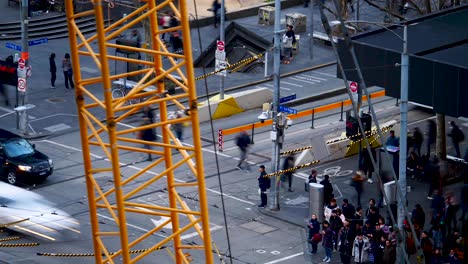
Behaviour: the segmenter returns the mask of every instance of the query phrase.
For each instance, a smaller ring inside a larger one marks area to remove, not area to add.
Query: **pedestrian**
[[[325,206],[324,212],[324,216],[327,221],[329,221],[331,214],[332,216],[332,211],[339,208],[337,204],[335,199],[333,198],[331,198],[329,204]]]
[[[268,188],[269,189],[271,185],[271,180],[270,178],[266,176],[265,167],[264,165],[260,165],[259,168],[260,176],[259,174],[258,180],[258,184],[260,192],[261,204],[257,207],[261,208],[265,208],[267,204],[267,196],[266,192]]]
[[[333,187],[330,182],[329,179],[329,175],[324,175],[324,179],[319,183],[322,184],[324,187],[324,204],[329,204],[330,200],[334,197],[333,191]]]
[[[49,65],[51,76],[51,88],[57,88],[55,87],[56,75],[56,71],[57,71],[55,59],[56,55],[55,53],[51,53],[49,59]]]
[[[70,85],[72,89],[74,89],[73,76],[73,71],[71,62],[70,55],[69,53],[66,53],[63,60],[62,61],[62,67],[64,75],[66,89],[70,89],[69,88]]]
[[[354,187],[355,190],[357,195],[357,206],[361,206],[361,195],[363,191],[363,183],[364,179],[363,175],[364,175],[363,171],[359,170],[358,170],[351,180],[351,186]]]
[[[321,261],[326,262],[330,262],[331,260],[332,251],[333,245],[333,232],[329,226],[329,222],[328,221],[324,221],[322,224],[322,234],[323,236],[322,241],[322,245],[324,248],[325,252],[325,256],[323,260]]]
[[[412,222],[415,226],[416,223],[421,229],[422,230],[424,229],[425,221],[425,217],[426,217],[423,209],[420,204],[416,204],[411,214],[412,218]]]
[[[358,233],[356,238],[355,239],[353,244],[352,255],[354,258],[355,263],[361,264],[362,263],[366,263],[368,259],[368,252],[370,248],[370,244],[368,238],[361,233]]]
[[[416,169],[419,163],[419,158],[415,152],[413,151],[412,150],[407,160],[407,175],[411,177],[413,180],[416,176]]]
[[[367,215],[367,219],[374,228],[378,223],[379,218],[381,217],[377,211],[379,209],[373,206],[371,207],[370,207]]]
[[[294,166],[295,158],[294,153],[290,153],[285,159],[283,163],[282,170],[289,170],[293,168],[294,168]],[[288,181],[288,191],[290,192],[294,191],[292,189],[292,181],[293,171],[288,171],[283,174],[287,179]]]
[[[430,156],[431,150],[431,145],[435,143],[436,142],[437,128],[436,124],[431,118],[429,121],[428,119],[427,132],[428,133],[427,140],[427,156]]]
[[[147,149],[148,150],[147,155],[148,153],[147,159],[144,161],[152,161],[152,156],[150,151],[152,150],[152,145],[148,143],[156,140],[156,136],[154,132],[153,128],[146,128],[141,130],[140,130],[137,135],[137,139],[145,141],[143,144],[143,148]],[[141,126],[147,126],[152,124],[149,118],[144,118],[142,123]]]
[[[150,107],[149,106],[145,106],[143,109],[143,118],[148,118],[151,123],[154,123],[155,119],[154,121],[154,115]]]
[[[0,95],[3,96],[5,105],[8,106],[9,106],[9,101],[7,91],[3,83],[2,84],[2,80],[0,80]]]
[[[429,237],[429,233],[425,231],[423,231],[421,235],[420,243],[421,249],[422,249],[425,261],[425,264],[430,264],[433,250],[433,245]]]
[[[317,218],[316,214],[312,214],[311,217],[311,218],[308,223],[308,231],[309,229],[308,239],[312,246],[312,250],[311,252],[312,254],[316,254],[317,252],[317,247],[319,240],[316,236],[317,235],[322,236],[319,234],[320,230],[320,224]]]
[[[449,255],[447,256],[446,263],[451,264],[459,264],[460,262],[455,253],[455,250],[451,249]]]
[[[440,169],[438,157],[434,156],[431,161],[427,168],[428,169],[425,173],[426,176],[429,180],[429,188],[427,198],[429,199],[433,199],[432,197],[434,190],[436,190],[440,188]]]
[[[362,207],[358,206],[357,208],[356,206],[356,211],[353,216],[351,224],[351,228],[354,229],[354,233],[360,232],[362,228],[364,225],[363,214],[362,209],[363,211]]]
[[[337,213],[338,208],[333,210],[332,211],[331,215],[329,219],[330,227],[333,232],[333,247],[334,251],[336,251],[338,246],[338,234],[343,225],[343,221]]]
[[[436,248],[433,253],[431,257],[431,264],[443,264],[445,263],[444,259],[442,255],[442,251],[438,248]]]
[[[317,183],[317,178],[318,172],[314,169],[313,169],[310,174],[307,181],[305,183],[305,191],[308,192],[309,190],[309,184],[312,183]]]
[[[351,263],[352,245],[354,240],[354,236],[353,231],[349,226],[351,224],[347,221],[343,222],[343,226],[339,232],[338,237],[338,243],[341,261],[344,264],[349,264]]]
[[[343,199],[343,203],[341,207],[342,211],[344,216],[347,221],[351,221],[353,219],[355,212],[355,207],[351,204],[349,203],[348,199]]]
[[[450,121],[450,123],[452,127],[452,131],[447,135],[452,138],[452,142],[454,146],[457,158],[461,158],[460,146],[459,146],[461,141],[462,142],[464,139],[464,134],[462,131],[454,121]]]
[[[247,158],[248,153],[248,149],[251,143],[250,138],[247,132],[245,131],[241,131],[239,135],[237,136],[236,140],[236,144],[238,147],[240,152],[240,156],[239,161],[236,168],[240,170],[242,170],[242,164]],[[246,162],[247,166],[247,170],[251,170],[248,162]]]
[[[169,29],[170,27],[171,15],[170,17],[169,11],[166,11],[161,18],[159,24],[162,26],[163,30]],[[161,37],[163,42],[166,42],[165,37],[165,33],[167,32],[163,32]]]
[[[173,124],[173,129],[176,134],[176,138],[181,142],[183,141],[183,122],[180,121]],[[176,114],[176,119],[179,119],[183,117],[182,112],[181,114],[178,110]]]
[[[307,8],[310,2],[310,0],[304,0],[303,3],[304,4],[303,7],[306,8]]]
[[[214,0],[214,2],[212,4],[211,11],[213,12],[214,20],[214,28],[217,28],[217,24],[218,24],[220,20],[220,16],[219,11],[221,8],[221,3],[220,5],[219,0]]]
[[[454,199],[454,197],[450,196],[449,195],[446,199],[443,217],[447,233],[446,234],[448,235],[452,233],[452,230],[456,230],[457,226],[457,220],[456,215],[459,209],[459,205],[455,204]]]
[[[281,63],[288,64],[292,61],[293,57],[292,50],[293,47],[296,43],[295,33],[293,30],[293,26],[291,25],[287,25],[287,30],[285,34],[284,34],[282,38],[283,46],[283,53],[284,59]]]
[[[183,44],[182,40],[178,31],[173,31],[171,34],[170,41],[173,53],[182,54],[183,54]],[[177,61],[177,58],[174,59]]]
[[[433,240],[433,244],[434,248],[442,248],[443,244],[443,236],[441,228],[440,223],[434,223],[434,224],[431,229],[431,236]]]
[[[173,28],[179,26],[180,23],[178,19],[175,15],[174,12],[171,12],[170,15],[170,20],[169,24],[170,28]]]
[[[383,255],[383,264],[392,264],[396,263],[396,251],[395,247],[391,242],[390,240],[386,240],[385,243],[386,244]]]
[[[363,148],[363,155],[362,166],[364,173],[364,177],[367,177],[368,180],[366,181],[369,183],[373,183],[372,176],[374,169],[371,157],[368,152],[366,147],[364,150]],[[375,162],[376,158],[376,153],[374,149],[372,147],[370,151]]]
[[[420,158],[421,154],[421,149],[423,141],[423,135],[418,127],[415,127],[413,131],[412,141],[413,145],[412,144],[413,151],[415,151],[418,155]]]
[[[388,133],[390,134],[386,141],[386,146],[400,147],[399,146],[399,138],[395,136],[395,132],[396,131],[392,130]]]

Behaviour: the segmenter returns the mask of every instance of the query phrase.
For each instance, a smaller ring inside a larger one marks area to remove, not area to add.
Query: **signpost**
[[[11,49],[18,51],[22,51],[22,47],[18,45],[11,43],[6,43],[5,46],[6,48]]]
[[[293,100],[297,99],[296,98],[296,94],[294,94],[284,97],[280,98],[280,104],[283,103]]]
[[[281,112],[285,112],[291,114],[296,114],[299,112],[295,109],[283,106],[280,105],[279,107],[279,111]]]

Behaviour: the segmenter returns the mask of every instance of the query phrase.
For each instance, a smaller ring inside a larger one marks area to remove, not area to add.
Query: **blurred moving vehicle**
[[[35,149],[35,145],[30,143],[25,139],[20,136],[6,130],[0,129],[0,177],[4,179],[9,183],[15,185],[20,183],[37,182],[42,182],[53,173],[53,162],[48,156]]]
[[[80,222],[63,210],[64,205],[58,205],[51,202],[41,195],[33,191],[26,190],[22,188],[10,185],[6,183],[0,182],[0,225],[11,230],[38,238],[43,240],[54,241],[68,240],[71,234],[80,234]]]

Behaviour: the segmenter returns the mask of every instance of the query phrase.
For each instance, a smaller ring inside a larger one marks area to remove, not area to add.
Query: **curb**
[[[270,6],[274,6],[274,2],[270,3],[266,3],[258,5],[251,7],[249,7],[235,11],[226,13],[226,21],[231,20],[248,17],[256,16],[258,15],[258,11],[261,7]],[[198,20],[190,21],[190,27],[196,28],[200,27],[204,27],[213,24],[213,16],[198,18]],[[300,5],[303,5],[303,0],[281,0],[281,9],[285,9]]]
[[[274,215],[273,216],[273,211],[268,210],[270,209],[262,210],[258,209],[258,213],[259,212],[264,215],[268,216],[277,220],[279,220],[292,225],[302,228],[304,228],[304,225],[301,225],[284,218]]]

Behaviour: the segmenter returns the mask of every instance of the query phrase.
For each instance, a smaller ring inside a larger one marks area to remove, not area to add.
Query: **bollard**
[[[343,121],[343,109],[344,111],[343,107],[344,109],[344,104],[342,100],[341,103],[341,107],[340,120],[338,121]]]
[[[251,136],[252,134],[251,144],[254,144],[254,128],[255,126],[254,125],[256,124],[252,123]]]
[[[311,125],[311,129],[314,129],[314,120],[315,110],[313,107],[312,112],[312,118]]]
[[[322,184],[314,183],[309,183],[309,216],[313,215],[311,214],[316,214],[319,222],[323,222],[325,220],[324,217],[324,187]]]

